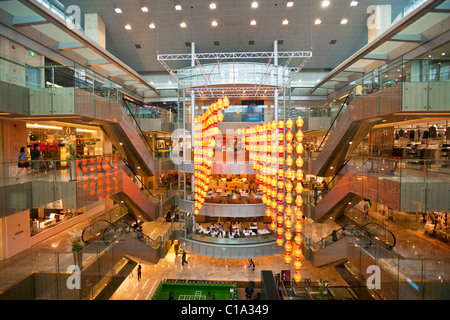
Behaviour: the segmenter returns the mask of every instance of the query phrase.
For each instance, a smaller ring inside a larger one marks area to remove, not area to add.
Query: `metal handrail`
[[[344,102],[342,103],[340,108],[334,118],[321,143],[317,149],[317,151],[320,151],[321,148],[333,126],[339,115],[343,109],[348,103],[351,96],[355,88],[356,87],[354,87],[350,89],[349,93],[346,98]]]

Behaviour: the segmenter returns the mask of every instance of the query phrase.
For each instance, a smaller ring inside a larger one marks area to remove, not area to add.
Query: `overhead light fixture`
[[[122,10],[119,8],[115,8],[115,12],[118,13],[122,13]]]
[[[317,18],[315,21],[316,26],[317,25],[320,25],[322,23],[321,19]]]
[[[181,5],[177,4],[176,6],[175,4],[175,9],[179,11],[179,10],[183,10],[182,9]]]
[[[148,12],[149,11],[147,7],[146,6],[142,6],[144,7],[141,7],[142,12]]]
[[[211,24],[214,28],[215,27],[219,25],[218,24],[216,20],[213,20]]]
[[[181,22],[180,25],[181,28],[185,28],[187,26],[185,22]]]
[[[32,124],[27,123],[26,126],[27,128],[44,129],[63,130],[62,129],[62,127],[53,126],[45,125],[41,125],[36,123]]]
[[[152,23],[150,24],[149,25],[150,30],[151,29],[155,29],[155,25],[156,24]]]
[[[258,6],[258,2],[257,1],[253,1],[251,5],[253,9],[254,8],[257,8]]]
[[[348,19],[345,18],[341,20],[340,24],[347,24],[348,23]]]
[[[353,6],[357,6],[358,5],[358,1],[354,1],[356,0],[350,2],[352,3],[349,5]]]
[[[284,19],[282,23],[284,25],[288,25],[289,22],[288,19]]]
[[[216,5],[213,1],[212,4],[211,2],[209,6],[210,8],[211,9],[216,9]]]
[[[131,30],[132,29],[130,25],[128,24],[126,25],[125,26],[126,31],[127,30]]]
[[[254,20],[251,20],[250,25],[256,25],[256,20],[252,19]]]
[[[294,3],[293,1],[288,1],[287,3],[287,7],[293,7]]]
[[[326,0],[322,1],[322,2],[321,6],[324,7],[328,7],[330,5],[330,1]]]
[[[447,54],[444,52],[443,51],[442,56],[445,56]]]

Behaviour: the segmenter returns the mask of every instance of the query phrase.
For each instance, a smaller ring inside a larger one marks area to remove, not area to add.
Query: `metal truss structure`
[[[188,94],[192,96],[210,98],[217,98],[225,96],[231,97],[273,97],[279,95],[299,73],[312,57],[312,51],[286,51],[284,52],[241,52],[219,53],[201,53],[179,54],[158,54],[157,59],[167,71]],[[250,61],[266,61],[265,71],[261,72],[261,77],[251,85],[236,83],[224,83],[219,85],[215,84],[211,81],[211,74],[217,75],[221,73],[221,63],[230,62],[239,64]],[[283,81],[275,86],[267,82],[274,69],[274,61],[278,62],[278,59],[284,59],[282,63],[276,65]],[[174,61],[191,61],[191,68],[173,69],[168,64]],[[204,81],[188,81],[189,77],[196,77],[201,76]],[[202,65],[202,61],[207,61],[208,65]]]

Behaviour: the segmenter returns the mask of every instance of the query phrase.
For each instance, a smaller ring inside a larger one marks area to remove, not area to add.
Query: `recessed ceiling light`
[[[322,7],[328,7],[330,5],[330,1],[326,0],[325,0],[323,1],[322,2]]]
[[[288,1],[287,3],[287,7],[293,7],[294,3],[293,1]]]
[[[180,25],[181,28],[185,28],[187,26],[185,22],[181,22]]]
[[[341,20],[340,24],[347,24],[348,23],[348,19],[345,18]]]
[[[122,13],[122,10],[119,8],[115,8],[115,12],[118,13]]]
[[[128,24],[126,25],[125,26],[126,31],[127,30],[131,30],[131,26]]]
[[[289,22],[288,19],[284,19],[282,23],[284,25],[288,25]]]
[[[216,20],[215,20],[213,21],[212,21],[211,25],[214,27],[216,27],[218,24]]]
[[[143,7],[141,7],[142,12],[148,12],[149,11],[147,7],[145,6]]]
[[[317,25],[321,24],[322,20],[321,22],[321,19],[317,18],[314,23]]]
[[[251,5],[253,9],[254,8],[257,8],[258,6],[258,2],[257,1],[253,1]]]
[[[444,52],[443,51],[442,56],[445,56],[447,54]]]
[[[209,5],[210,9],[216,9],[216,4],[213,2]]]
[[[353,6],[357,6],[358,5],[358,1],[354,1],[356,0],[350,2],[352,3],[349,5]]]
[[[250,25],[256,25],[256,20],[251,20]]]
[[[156,24],[152,23],[150,25],[149,23],[149,27],[152,29],[155,29],[155,25]]]
[[[175,9],[178,10],[182,10],[182,9],[181,5],[175,5]]]

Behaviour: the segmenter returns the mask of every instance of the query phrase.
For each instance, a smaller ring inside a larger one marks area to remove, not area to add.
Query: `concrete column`
[[[367,20],[368,34],[368,43],[372,42],[375,38],[384,32],[390,27],[392,22],[391,9],[391,5],[372,5],[367,8],[367,13],[371,14]]]
[[[85,14],[85,31],[86,35],[87,35],[95,41],[104,49],[106,49],[106,28],[105,24],[101,18],[97,13],[89,13]]]

